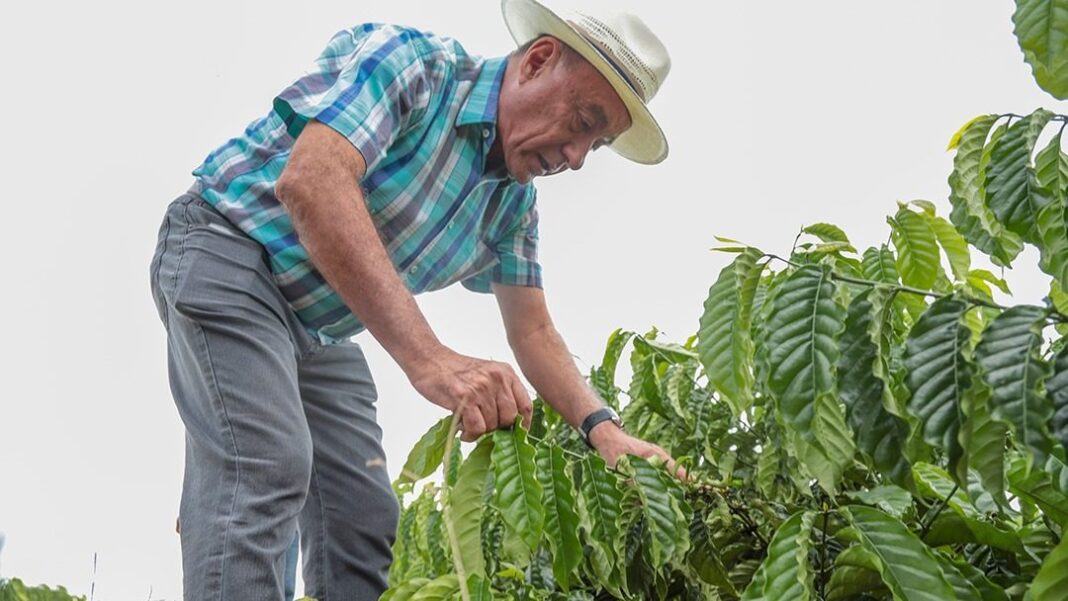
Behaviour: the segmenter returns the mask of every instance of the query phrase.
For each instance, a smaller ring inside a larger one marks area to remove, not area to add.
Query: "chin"
[[[533,177],[531,173],[528,169],[523,168],[523,165],[519,165],[517,169],[510,160],[506,157],[505,162],[505,167],[509,176],[521,184],[526,184],[532,181]]]

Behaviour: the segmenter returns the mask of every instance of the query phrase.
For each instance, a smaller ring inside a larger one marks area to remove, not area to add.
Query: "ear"
[[[519,79],[520,83],[536,78],[550,71],[562,57],[563,50],[561,46],[562,42],[550,36],[542,36],[530,45],[521,59],[519,73]]]

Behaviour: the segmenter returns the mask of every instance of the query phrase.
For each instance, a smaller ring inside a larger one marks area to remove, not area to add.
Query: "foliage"
[[[43,585],[32,587],[25,585],[18,577],[8,580],[0,579],[0,601],[85,601],[86,597],[82,596],[74,596],[68,593],[66,589],[61,586],[55,589]]]
[[[626,456],[612,469],[580,442],[570,426],[539,398],[529,433],[520,426],[485,437],[462,459],[449,417],[436,424],[413,450],[396,490],[405,501],[386,600],[415,599],[827,599],[985,599],[1042,601],[1063,598],[1068,557],[1063,537],[1068,517],[1068,345],[1063,336],[1068,238],[1065,228],[1068,167],[1057,136],[1034,157],[1045,128],[1066,118],[1040,110],[1026,117],[988,115],[970,121],[957,136],[949,220],[924,200],[900,204],[888,221],[891,244],[858,251],[840,228],[826,223],[805,227],[789,255],[781,257],[723,238],[734,258],[712,285],[694,336],[681,344],[662,341],[657,333],[612,332],[602,364],[591,371],[590,386],[608,403],[621,407],[628,431],[662,445],[689,467],[690,479],[678,481],[654,461]],[[1004,307],[995,302],[994,291],[1009,292],[1004,282],[990,271],[972,267],[973,247],[1004,267],[1012,264],[1025,244],[1036,246],[1052,282],[1048,305]],[[629,346],[633,378],[625,387],[616,384],[616,365]],[[419,479],[440,467],[444,477],[415,491]]]
[[[1068,99],[1068,0],[1016,0],[1016,9],[1013,16],[1014,31],[1026,61],[1032,68],[1034,78],[1040,87],[1059,99]]]

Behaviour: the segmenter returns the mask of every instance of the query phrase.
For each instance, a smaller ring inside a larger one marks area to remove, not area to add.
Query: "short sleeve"
[[[538,214],[532,191],[529,206],[521,213],[515,225],[506,232],[494,245],[497,259],[492,268],[462,281],[464,287],[475,292],[492,293],[491,283],[542,288],[542,270],[537,258],[538,246]]]
[[[336,34],[308,72],[274,98],[274,109],[286,124],[288,133],[295,139],[311,119],[322,122],[346,137],[362,155],[369,171],[380,161],[397,137],[416,122],[428,103],[431,88],[420,50],[424,34],[411,29],[379,25],[364,25]]]

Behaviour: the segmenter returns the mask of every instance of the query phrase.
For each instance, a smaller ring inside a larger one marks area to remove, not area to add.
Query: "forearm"
[[[603,406],[603,402],[578,370],[566,345],[556,329],[549,323],[527,334],[521,339],[512,343],[514,353],[524,375],[540,396],[570,424],[577,428],[588,415]]]
[[[360,320],[407,373],[426,362],[441,345],[397,272],[375,228],[356,178],[339,177],[335,172],[315,173],[315,164],[298,164],[290,166],[303,174],[301,178],[281,178],[275,192],[289,211],[296,232],[316,267]]]

